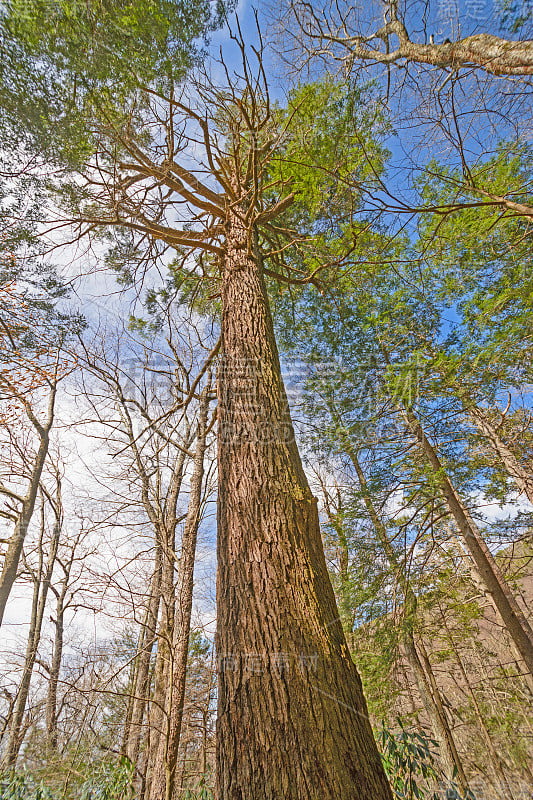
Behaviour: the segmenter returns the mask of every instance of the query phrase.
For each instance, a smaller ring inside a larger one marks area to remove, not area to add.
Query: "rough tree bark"
[[[320,533],[317,503],[309,488],[296,445],[283,383],[260,257],[253,232],[245,223],[246,212],[234,207],[226,225],[226,252],[222,267],[222,362],[219,369],[218,467],[219,471],[217,608],[218,706],[217,733],[217,799],[224,800],[391,800],[391,793],[372,734],[361,683],[347,646],[327,570]]]
[[[172,800],[176,783],[176,771],[184,706],[193,594],[197,536],[202,506],[202,491],[207,432],[207,421],[211,389],[210,380],[201,394],[194,461],[187,514],[182,537],[178,584],[176,591],[176,600],[172,646],[170,656],[169,682],[167,687],[166,710],[166,723],[159,738],[158,749],[151,779],[149,800]]]

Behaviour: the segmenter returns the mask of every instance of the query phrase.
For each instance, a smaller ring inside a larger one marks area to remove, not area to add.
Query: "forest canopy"
[[[11,0],[0,7],[0,627],[0,798],[191,800],[438,800],[522,800],[531,794],[533,667],[533,479],[531,226],[533,218],[530,85],[533,66],[532,14],[528,3],[413,0],[348,4],[291,0],[252,7],[200,0]]]

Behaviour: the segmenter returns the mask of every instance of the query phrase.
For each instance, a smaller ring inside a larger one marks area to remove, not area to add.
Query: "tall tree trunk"
[[[432,691],[432,695],[440,723],[445,733],[449,766],[457,768],[457,780],[462,791],[468,798],[470,790],[461,759],[459,757],[443,703],[441,693],[438,687],[433,668],[424,644],[422,638],[419,638],[418,643],[423,665]]]
[[[159,739],[158,750],[150,785],[150,800],[172,800],[174,795],[177,762],[183,714],[192,608],[197,536],[202,506],[202,490],[207,432],[207,420],[210,400],[211,382],[210,379],[202,393],[200,402],[195,454],[187,514],[182,537],[172,648],[170,655],[170,663],[169,684],[167,688],[166,715],[166,725]]]
[[[57,596],[55,625],[54,646],[48,685],[46,708],[45,714],[49,748],[53,751],[57,750],[58,738],[57,697],[59,680],[63,651],[64,629],[65,603],[66,594],[68,589],[68,576],[65,576],[61,589]]]
[[[165,727],[165,703],[170,677],[171,649],[174,625],[175,601],[175,587],[174,583],[176,563],[175,549],[176,545],[175,539],[177,523],[177,504],[183,479],[187,452],[184,446],[178,453],[166,502],[155,527],[156,539],[160,542],[161,552],[160,618],[157,633],[157,651],[154,672],[154,687],[150,705],[148,727],[148,744],[144,771],[147,785],[151,786],[153,770],[156,764],[160,738]],[[139,713],[144,711],[144,704],[141,697],[139,704]],[[187,435],[183,441],[190,445],[189,430],[187,425]]]
[[[123,749],[129,759],[132,763],[137,764],[142,738],[144,714],[148,697],[150,668],[154,643],[156,638],[157,622],[161,598],[161,583],[162,571],[160,542],[156,542],[154,570],[150,584],[150,590],[141,637],[138,648],[133,683],[133,692],[130,715],[124,737]]]
[[[504,763],[496,749],[491,736],[487,727],[473,687],[470,680],[452,633],[447,623],[445,615],[439,607],[441,614],[441,621],[458,666],[472,703],[479,727],[485,741],[490,759],[490,766],[496,779],[494,786],[497,787],[499,782],[505,793],[505,797],[514,800],[514,796],[506,776]]]
[[[486,414],[480,409],[475,407],[470,409],[468,413],[470,418],[484,437],[485,437],[500,460],[510,477],[512,477],[522,494],[525,494],[529,502],[533,504],[533,473],[521,464],[509,446],[500,437],[498,431]]]
[[[154,669],[153,690],[150,702],[148,729],[148,743],[146,757],[146,776],[147,788],[151,785],[153,772],[156,766],[160,738],[165,735],[165,706],[167,691],[170,679],[171,649],[174,624],[175,602],[175,569],[176,565],[174,531],[170,535],[166,524],[160,534],[161,540],[165,544],[162,548],[162,568],[160,616],[157,632],[157,649]]]
[[[23,721],[34,667],[37,655],[47,597],[58,549],[62,521],[59,513],[54,525],[47,562],[44,575],[40,564],[39,574],[35,579],[32,608],[32,613],[22,678],[17,694],[10,723],[9,736],[3,760],[4,767],[9,768],[15,766],[22,741]]]
[[[403,637],[403,643],[408,662],[412,670],[423,707],[429,720],[434,737],[439,745],[439,755],[443,765],[445,774],[449,780],[453,779],[454,773],[457,769],[457,776],[463,792],[468,789],[468,785],[463,766],[456,747],[455,742],[441,698],[439,689],[431,669],[432,681],[428,677],[428,665],[431,670],[429,659],[425,659],[425,668],[420,658],[412,631],[408,631]]]
[[[429,441],[418,419],[410,408],[403,408],[403,415],[438,483],[467,548],[475,564],[480,577],[492,597],[504,624],[515,644],[529,672],[533,674],[533,631],[507,582],[475,523],[452,483],[435,449]]]
[[[496,605],[493,597],[488,591],[480,576],[472,557],[468,551],[465,551],[465,546],[453,532],[450,526],[448,529],[464,564],[468,568],[472,582],[482,596],[485,597],[488,604],[493,610],[497,620],[501,620],[501,616]],[[506,647],[509,647],[514,657],[518,676],[523,679],[531,698],[533,698],[533,674],[527,670],[524,672],[523,661],[520,652],[508,632],[504,624],[502,622],[502,635],[505,641]]]
[[[321,539],[317,503],[308,486],[294,438],[257,243],[245,224],[242,208],[230,213],[226,228],[227,248],[222,270],[222,362],[219,369],[218,496],[217,654],[219,671],[217,737],[217,800],[390,800],[391,793],[373,737],[361,683],[345,639],[328,573]]]
[[[331,405],[330,410],[342,436],[342,446],[353,464],[360,486],[362,498],[386,557],[404,593],[406,623],[402,638],[405,653],[413,674],[423,706],[430,723],[434,737],[439,744],[441,758],[448,778],[452,778],[455,770],[463,793],[468,790],[468,783],[441,698],[440,691],[433,674],[427,654],[425,659],[426,669],[420,659],[414,637],[413,626],[417,604],[417,600],[403,566],[399,560],[371,496],[363,469],[360,464],[357,452],[343,431],[342,422]],[[426,652],[421,642],[422,654]],[[431,675],[427,672],[428,665]]]
[[[32,518],[42,473],[48,452],[50,431],[53,425],[57,387],[55,383],[51,387],[48,403],[47,417],[44,426],[39,421],[27,404],[25,410],[39,437],[39,443],[35,459],[32,466],[27,490],[22,502],[13,533],[9,541],[0,578],[0,626],[1,626],[7,602],[17,575],[17,572],[25,538]]]

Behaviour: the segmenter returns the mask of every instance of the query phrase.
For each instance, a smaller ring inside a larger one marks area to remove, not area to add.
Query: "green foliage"
[[[186,789],[184,794],[182,800],[214,800],[214,793],[212,788],[207,785],[207,776],[202,776],[196,789]]]
[[[296,230],[307,243],[283,255],[304,275],[330,264],[321,274],[326,288],[321,296],[313,289],[290,289],[275,305],[286,343],[312,366],[304,409],[314,431],[305,441],[311,456],[326,456],[328,466],[346,477],[345,505],[324,529],[329,553],[343,545],[347,564],[333,576],[342,615],[364,683],[371,715],[393,715],[400,690],[394,674],[402,632],[401,608],[406,596],[398,588],[398,571],[387,561],[373,532],[347,453],[349,447],[361,454],[373,503],[384,518],[390,495],[399,492],[403,509],[385,522],[398,563],[405,568],[427,618],[437,605],[454,616],[458,633],[466,637],[475,633],[479,609],[455,574],[454,559],[431,554],[431,546],[444,549],[438,481],[412,447],[399,410],[415,405],[459,490],[473,498],[490,488],[504,502],[509,496],[508,477],[475,449],[480,443],[464,420],[464,398],[490,402],[530,377],[532,289],[529,224],[483,199],[475,187],[518,203],[530,201],[532,148],[503,142],[495,154],[481,157],[468,176],[461,170],[432,161],[418,190],[425,207],[449,207],[449,213],[422,213],[417,229],[396,237],[368,222],[361,212],[365,191],[378,200],[389,154],[382,141],[391,130],[371,87],[329,79],[292,90],[286,108],[276,107],[272,126],[261,132],[259,146],[272,153],[259,202],[271,202],[292,191],[296,200],[277,220],[280,230]],[[206,0],[11,0],[0,10],[0,135],[14,154],[27,150],[67,170],[81,170],[96,154],[103,170],[114,170],[124,154],[124,134],[142,146],[149,144],[158,161],[163,150],[153,110],[183,77],[196,56],[202,35],[221,19]],[[169,281],[146,294],[147,319],[132,316],[129,327],[146,336],[154,333],[171,304],[180,302],[213,319],[219,312],[214,264],[207,256],[192,267],[183,251],[169,267]],[[90,763],[90,755],[109,750],[126,714],[124,684],[100,713],[98,737],[89,740],[72,794],[82,800],[132,799],[133,766],[125,760]],[[430,799],[437,776],[433,739],[406,730],[399,719],[400,732],[394,734],[383,724],[378,736],[385,766],[397,800]],[[129,286],[154,253],[140,249],[134,234],[100,235],[107,248],[106,264]],[[0,800],[52,798],[50,792],[23,773],[0,780]],[[95,201],[78,180],[64,180],[64,171],[55,192],[62,206],[75,212]],[[191,637],[188,690],[206,684],[201,668],[211,646],[205,639]],[[491,718],[488,706],[485,715],[493,731],[501,727],[506,741],[521,722],[516,714]],[[212,791],[203,777],[197,789],[186,789],[183,800],[212,800]],[[444,663],[451,658],[450,643],[437,640],[431,653]],[[128,662],[135,642],[121,642],[112,658]],[[261,241],[268,251],[285,253],[282,232],[279,239]],[[16,245],[29,241],[30,225],[10,237]],[[515,3],[505,3],[518,28],[523,24]],[[230,135],[230,121],[221,119],[217,130]],[[512,437],[511,414],[501,431]],[[523,746],[516,758],[526,764],[527,748]],[[35,206],[41,188],[31,184]],[[20,183],[19,201],[31,183]],[[2,205],[2,219],[14,213]],[[336,363],[327,373],[320,364]],[[156,102],[148,89],[161,93]]]
[[[409,623],[431,646],[431,660],[453,670],[455,643],[471,669],[469,642],[479,641],[481,659],[492,666],[491,681],[497,680],[496,655],[480,631],[481,610],[471,576],[451,539],[437,474],[428,468],[402,418],[402,407],[413,407],[429,439],[435,443],[442,462],[491,544],[518,540],[528,524],[520,517],[491,527],[483,520],[485,498],[497,496],[502,504],[514,500],[516,488],[498,456],[466,415],[472,403],[479,405],[523,464],[531,462],[530,398],[521,396],[531,382],[532,308],[531,234],[528,220],[485,201],[472,186],[516,202],[531,203],[531,148],[503,142],[494,154],[481,155],[469,183],[460,169],[431,163],[420,191],[422,204],[450,211],[420,215],[418,228],[392,242],[374,227],[348,252],[348,238],[340,227],[337,233],[338,252],[346,251],[334,270],[323,273],[324,293],[309,288],[293,291],[275,301],[276,322],[285,356],[305,363],[302,440],[309,463],[330,492],[330,505],[339,497],[340,512],[329,515],[323,530],[339,607],[373,718],[416,720],[421,702],[402,695],[401,648],[402,627]],[[358,487],[349,451],[357,453],[374,506],[419,602],[416,618],[407,620],[398,569],[388,567]],[[402,768],[394,785],[398,798],[428,796],[416,746],[402,730],[388,752],[391,773]],[[494,741],[519,765],[528,763],[520,735],[511,736],[511,726],[525,730],[513,713],[520,713],[524,702],[516,694],[506,710],[484,710]],[[460,696],[454,695],[450,714],[470,726],[472,743],[467,764],[482,763],[481,771],[489,769],[481,734],[478,763],[472,756],[479,723]],[[514,692],[523,690],[510,671],[501,680]],[[498,410],[508,392],[512,403],[505,420]],[[441,623],[445,617],[454,642],[447,640]],[[346,565],[340,570],[341,553],[347,547]],[[454,785],[448,787],[449,797],[460,797]],[[521,743],[512,752],[507,737]],[[476,682],[476,698],[485,694]],[[329,241],[329,253],[335,252],[336,243]]]
[[[133,783],[134,765],[127,759],[123,757],[119,762],[109,761],[85,765],[85,771],[91,776],[81,783],[71,782],[66,795],[64,789],[58,789],[54,791],[45,786],[45,780],[38,781],[34,776],[26,772],[14,772],[0,776],[0,800],[56,800],[66,797],[76,800],[133,800],[134,796]]]
[[[280,127],[288,130],[281,140],[281,145],[274,154],[271,172],[273,178],[287,183],[296,196],[296,204],[291,211],[305,217],[310,225],[324,227],[326,220],[338,230],[340,209],[357,201],[359,187],[375,185],[377,175],[383,172],[388,153],[381,141],[388,128],[381,107],[373,95],[371,86],[363,87],[327,78],[319,82],[299,86],[291,92],[285,109],[278,109]]]
[[[37,783],[32,776],[24,772],[12,772],[12,773],[0,775],[0,800],[54,800],[53,794],[42,783]]]
[[[101,135],[134,116],[140,122],[144,100],[139,92],[146,86],[162,89],[181,79],[194,54],[194,41],[206,33],[213,20],[208,0],[92,0],[85,2],[78,0],[11,0],[0,15],[0,37],[3,41],[0,74],[0,98],[5,130],[18,130],[23,141],[49,158],[73,166],[81,163],[93,152]]]
[[[498,0],[497,6],[500,16],[502,28],[514,33],[520,32],[521,38],[525,38],[528,34],[523,29],[527,24],[531,25],[533,18],[533,7],[525,0]]]
[[[122,757],[119,763],[114,762],[103,762],[94,770],[94,774],[81,786],[79,794],[80,800],[129,800],[134,797],[133,782],[134,766],[127,758]]]
[[[401,800],[414,800],[414,798],[438,800],[438,794],[430,788],[438,783],[439,777],[435,763],[437,743],[433,740],[418,732],[412,732],[405,729],[400,719],[397,719],[400,729],[399,733],[393,733],[383,721],[377,735],[377,740],[381,755],[382,761],[396,799]]]
[[[420,186],[422,199],[429,205],[458,207],[446,215],[429,213],[422,216],[415,252],[422,254],[427,288],[446,311],[453,308],[460,316],[449,344],[449,355],[457,355],[454,377],[476,372],[485,379],[508,377],[514,372],[518,380],[529,371],[529,352],[532,344],[530,323],[533,291],[528,223],[526,219],[488,203],[480,207],[479,203],[486,198],[471,187],[476,186],[490,195],[503,196],[516,203],[530,203],[533,176],[531,147],[504,141],[498,146],[496,153],[481,160],[466,180],[460,169],[455,170],[433,162],[428,169],[429,178]]]

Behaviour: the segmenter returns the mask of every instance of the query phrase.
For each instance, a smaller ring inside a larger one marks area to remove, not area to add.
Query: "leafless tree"
[[[14,767],[27,727],[23,725],[33,672],[38,655],[46,606],[59,546],[63,520],[63,511],[60,466],[55,466],[55,492],[49,492],[41,481],[41,511],[40,532],[36,544],[37,564],[34,570],[25,559],[25,565],[31,576],[33,584],[33,596],[26,651],[21,678],[8,719],[8,737],[2,763],[4,768],[9,769]],[[51,507],[54,519],[50,536],[46,548],[45,537],[47,524],[46,505]]]
[[[533,39],[505,39],[485,30],[466,36],[457,33],[453,40],[436,41],[429,22],[430,3],[426,0],[411,2],[392,0],[362,4],[331,2],[327,4],[314,4],[305,0],[295,0],[290,7],[290,17],[299,39],[299,46],[305,48],[309,57],[327,54],[343,63],[345,70],[350,71],[357,62],[389,66],[410,63],[429,65],[440,69],[449,68],[456,70],[460,68],[479,69],[496,75],[523,76],[533,75]]]

